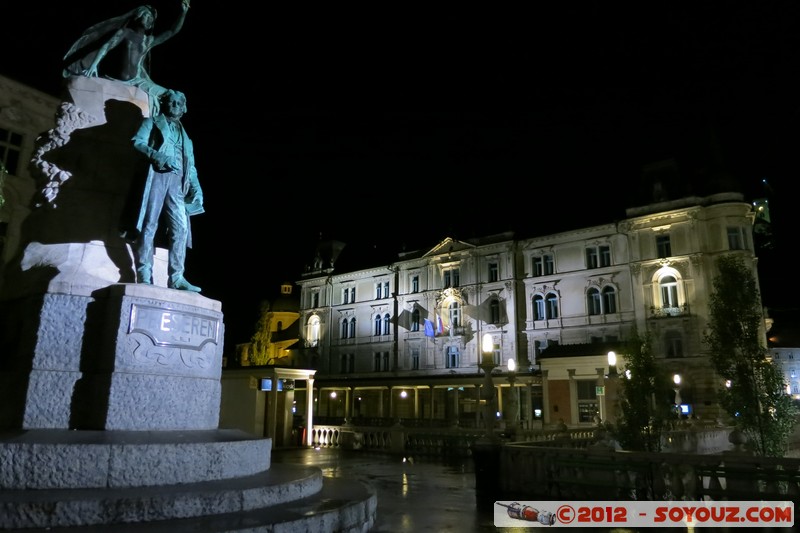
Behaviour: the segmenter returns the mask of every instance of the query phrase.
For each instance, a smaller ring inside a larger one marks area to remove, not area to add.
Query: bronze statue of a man
[[[136,224],[138,236],[133,243],[138,283],[151,284],[154,254],[154,241],[159,222],[163,212],[168,240],[168,288],[199,292],[200,288],[188,282],[184,276],[186,250],[191,247],[191,236],[189,216],[203,212],[203,195],[197,176],[194,159],[192,143],[180,121],[187,109],[185,95],[178,91],[168,90],[162,97],[160,114],[144,119],[133,139],[134,148],[146,157],[149,168]]]

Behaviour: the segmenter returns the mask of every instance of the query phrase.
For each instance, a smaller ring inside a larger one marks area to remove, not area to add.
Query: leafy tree
[[[251,339],[251,344],[249,352],[249,356],[250,364],[256,366],[267,365],[269,357],[269,347],[271,342],[270,305],[269,301],[263,301],[260,306],[259,317],[255,325],[255,331]]]
[[[662,432],[670,426],[673,417],[671,410],[671,405],[668,400],[670,388],[666,375],[658,365],[651,351],[649,335],[639,336],[635,330],[625,346],[626,373],[619,376],[619,393],[617,399],[617,412],[620,413],[615,424],[609,424],[609,431],[623,449],[631,451],[660,451]]]
[[[787,448],[788,439],[794,427],[797,410],[785,389],[786,385],[780,368],[767,357],[768,351],[764,343],[762,331],[763,319],[760,296],[754,274],[738,256],[725,256],[717,260],[718,275],[714,278],[710,304],[709,328],[704,341],[709,346],[711,359],[716,371],[729,385],[720,389],[719,396],[721,405],[732,418],[736,427],[744,433],[753,452],[763,456],[783,456]]]

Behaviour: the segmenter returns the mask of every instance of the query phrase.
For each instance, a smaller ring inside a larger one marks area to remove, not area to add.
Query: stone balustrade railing
[[[706,455],[660,452],[637,452],[615,451],[599,444],[585,448],[544,446],[534,443],[510,443],[499,446],[500,457],[497,484],[500,493],[517,500],[555,499],[566,500],[736,500],[797,501],[800,490],[800,459],[756,457],[743,452],[733,451]]]

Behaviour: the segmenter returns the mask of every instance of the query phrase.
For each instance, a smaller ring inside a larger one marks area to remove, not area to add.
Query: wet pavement
[[[504,510],[486,509],[487,505],[476,505],[475,472],[472,457],[447,459],[433,458],[405,458],[389,454],[360,451],[304,448],[273,450],[272,463],[287,463],[318,466],[327,477],[356,479],[371,485],[377,492],[377,518],[372,533],[445,532],[482,533],[486,532],[531,533],[534,527],[548,527],[533,523],[526,523],[524,527],[494,527],[496,511],[499,523],[508,522],[502,516]],[[608,533],[618,533],[664,531],[683,533],[696,530],[693,528],[605,528],[581,527],[580,531],[598,531]],[[774,533],[793,530],[789,528],[758,528],[746,527],[747,532],[767,531]],[[726,531],[743,530],[739,527],[707,527],[700,530]],[[487,506],[494,507],[493,502],[489,501]]]
[[[476,502],[474,467],[471,458],[458,458],[451,460],[416,458],[405,458],[393,455],[359,451],[303,448],[278,450],[273,450],[272,461],[316,466],[322,469],[324,476],[356,479],[369,484],[375,488],[378,499],[376,524],[372,531],[378,533],[442,532],[447,531],[470,533],[504,531],[532,531],[528,528],[495,528],[493,513],[479,511]]]

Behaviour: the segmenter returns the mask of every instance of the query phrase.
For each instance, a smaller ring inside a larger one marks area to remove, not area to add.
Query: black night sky
[[[774,222],[788,239],[797,225],[790,212],[797,177],[800,116],[800,4],[795,2],[535,3],[523,8],[451,5],[449,10],[426,3],[337,5],[269,3],[223,3],[194,0],[182,32],[153,51],[150,75],[159,84],[186,92],[189,111],[183,121],[194,142],[199,176],[206,196],[206,214],[193,218],[195,246],[187,258],[187,278],[204,288],[203,295],[222,301],[227,330],[226,346],[249,340],[260,300],[274,297],[279,282],[298,279],[320,236],[379,250],[428,248],[447,236],[468,238],[512,229],[522,238],[622,219],[625,208],[648,203],[640,173],[643,165],[674,157],[690,191],[701,191],[714,174],[727,172],[749,199],[765,195],[761,180],[769,181]],[[0,25],[6,48],[0,73],[54,95],[61,91],[61,58],[86,27],[136,7],[135,1],[5,2]],[[156,0],[158,30],[174,20],[180,0]],[[785,263],[767,253],[761,265]]]

